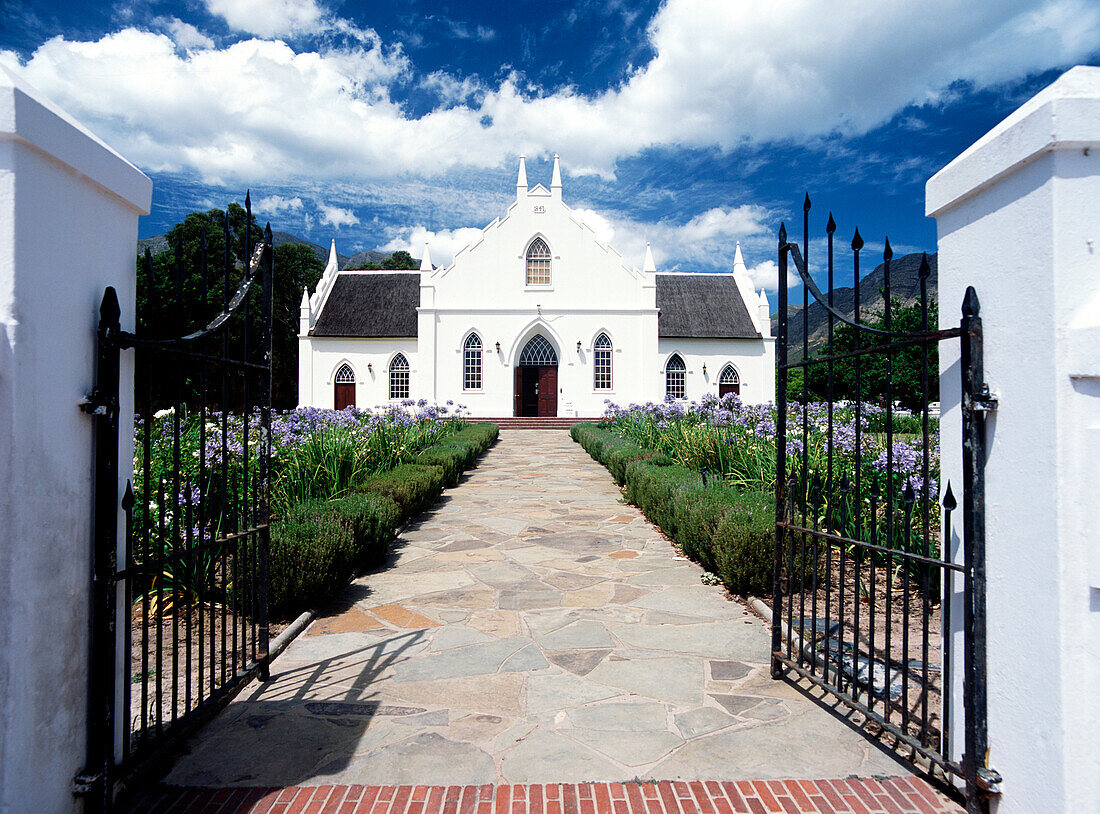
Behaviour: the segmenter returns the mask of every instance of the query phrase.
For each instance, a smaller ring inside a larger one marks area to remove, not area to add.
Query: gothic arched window
[[[739,376],[735,368],[731,364],[727,364],[722,370],[719,379],[719,395],[724,396],[730,394],[740,394],[740,383]]]
[[[686,398],[686,366],[683,360],[678,354],[674,354],[668,361],[665,368],[666,380],[666,398],[682,399]]]
[[[602,333],[595,339],[593,355],[593,385],[595,390],[612,390],[613,382],[612,343],[606,333]]]
[[[549,286],[551,281],[551,254],[547,244],[542,238],[538,237],[529,244],[526,256],[526,286]]]
[[[389,399],[408,399],[410,394],[410,368],[407,358],[399,352],[390,363],[389,372]]]
[[[482,342],[476,333],[471,333],[465,341],[463,355],[463,390],[482,390]]]

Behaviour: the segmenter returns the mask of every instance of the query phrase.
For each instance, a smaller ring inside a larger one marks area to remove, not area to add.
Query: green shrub
[[[354,568],[355,541],[352,525],[340,518],[330,502],[312,500],[300,502],[290,507],[282,518],[271,525],[269,568],[269,613],[272,618],[289,618],[299,611],[323,601],[345,585]]]
[[[367,479],[363,485],[364,491],[386,496],[396,504],[399,515],[399,522],[403,523],[433,505],[442,493],[446,480],[443,467],[437,465],[415,464],[402,464],[387,472],[377,474]]]
[[[354,559],[357,566],[374,567],[383,561],[395,536],[399,515],[398,508],[392,499],[380,494],[364,493],[354,493],[331,504],[336,517],[351,528],[353,536]]]
[[[420,453],[421,463],[400,465],[385,472],[357,479],[358,490],[336,500],[302,500],[290,505],[272,525],[269,564],[269,613],[274,620],[290,618],[301,610],[319,605],[343,589],[358,570],[382,563],[399,525],[433,505],[446,483],[452,483],[498,437],[498,426],[490,424],[471,425]]]
[[[719,523],[714,536],[717,561],[714,571],[731,590],[742,595],[772,594],[775,544],[775,507],[774,494],[757,491],[746,491]]]
[[[619,485],[625,485],[627,468],[633,461],[654,459],[659,456],[661,465],[672,462],[668,456],[643,447],[613,432],[589,423],[583,423],[572,426],[571,436],[595,459],[606,466]]]

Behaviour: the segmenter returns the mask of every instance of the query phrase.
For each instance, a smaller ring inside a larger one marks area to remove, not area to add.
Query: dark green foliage
[[[909,410],[918,411],[922,408],[922,353],[919,345],[902,348],[889,353],[883,352],[860,356],[860,386],[857,393],[854,356],[833,361],[833,398],[885,404],[888,368],[890,372],[892,398]],[[938,328],[938,307],[934,299],[929,303],[927,323],[919,302],[903,307],[899,300],[892,300],[891,332],[905,334],[917,334]],[[822,362],[806,367],[809,395],[816,399],[827,399],[829,394],[828,363]],[[856,350],[857,330],[848,325],[839,322],[834,328],[832,352],[838,354]],[[928,347],[928,400],[938,400],[938,343],[932,341]],[[889,343],[891,339],[860,331],[858,338],[862,348]],[[862,323],[877,329],[885,329],[884,316],[880,313],[864,314]],[[792,388],[793,378],[788,382],[788,397],[802,401],[802,379]],[[831,347],[826,342],[819,355],[828,355]]]
[[[421,455],[447,462],[451,469],[437,463],[405,464],[366,479],[358,491],[334,501],[308,500],[293,505],[271,527],[269,609],[272,619],[286,619],[306,608],[315,607],[340,591],[358,570],[377,566],[383,561],[398,527],[429,507],[439,498],[444,486],[457,480],[453,467],[461,474],[496,438],[500,429],[491,423],[468,426],[437,445],[427,448]]]
[[[418,270],[420,265],[418,261],[414,260],[408,252],[404,250],[397,250],[381,262],[381,268],[388,270]]]
[[[675,464],[668,456],[643,449],[612,432],[591,424],[578,424],[571,429],[572,437],[597,460],[605,464],[620,483],[625,484],[626,500],[636,506],[690,557],[718,576],[730,591],[742,595],[771,593],[774,546],[774,497],[769,493],[742,490],[710,478],[704,488],[700,474]]]
[[[320,501],[307,501],[294,505],[282,519],[273,523],[271,529],[269,567],[269,615],[276,619],[291,617],[298,611],[328,597],[343,587],[354,569],[354,534],[350,524],[340,520],[332,504]]]
[[[189,214],[165,234],[169,249],[151,257],[148,271],[144,256],[137,257],[137,333],[148,336],[167,337],[182,335],[203,327],[219,313],[240,284],[246,259],[245,239],[250,231],[253,246],[262,242],[263,232],[254,215],[248,230],[246,209],[231,202],[227,210],[213,209]],[[325,266],[307,245],[284,244],[274,248],[273,311],[273,407],[286,410],[297,405],[297,339],[300,302],[303,288],[314,288]],[[144,376],[152,376],[153,410],[169,403],[175,392],[175,373],[171,366],[150,371],[141,364],[135,373],[137,393],[145,393]],[[253,326],[252,350],[258,352],[260,288],[257,284],[250,293],[250,320]],[[198,402],[198,383],[193,371],[184,371],[184,399]],[[228,290],[225,283],[225,223],[227,212],[230,228],[230,267]],[[242,337],[243,319],[229,321],[230,343],[236,348]],[[181,249],[179,267],[180,279],[177,287],[176,245]]]
[[[430,507],[439,497],[445,484],[444,468],[436,465],[412,464],[402,464],[387,472],[377,474],[367,479],[363,486],[365,490],[388,497],[394,501],[400,514],[400,521],[404,522]]]
[[[606,465],[617,483],[621,486],[625,484],[627,468],[631,462],[638,460],[650,460],[659,456],[661,465],[672,460],[665,455],[642,447],[623,437],[605,430],[593,424],[582,423],[571,427],[571,436],[593,457]]]

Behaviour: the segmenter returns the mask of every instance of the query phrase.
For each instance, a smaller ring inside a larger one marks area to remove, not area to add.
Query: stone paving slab
[[[170,784],[218,787],[335,784],[497,784],[575,781],[776,779],[907,774],[908,770],[803,693],[768,676],[769,629],[718,587],[701,584],[702,569],[678,555],[665,537],[622,499],[609,474],[560,431],[505,431],[497,445],[421,520],[403,532],[386,566],[361,578],[273,663],[271,681],[250,687],[195,739],[167,779]]]
[[[710,814],[781,812],[804,814],[961,814],[962,809],[918,778],[890,777],[875,779],[852,778],[828,780],[584,783],[580,784],[454,785],[447,786],[338,784],[309,787],[234,789],[183,789],[164,786],[143,795],[128,808],[130,814],[161,814],[165,812],[216,812],[220,814],[290,814],[303,811],[348,814],[581,814]]]

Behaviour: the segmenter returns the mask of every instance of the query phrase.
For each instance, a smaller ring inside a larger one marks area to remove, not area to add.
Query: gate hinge
[[[999,403],[998,397],[990,391],[988,384],[983,383],[979,389],[969,400],[971,409],[977,412],[988,413],[994,412],[998,409]]]
[[[977,777],[977,784],[982,790],[991,794],[1001,794],[999,786],[1003,779],[999,772],[991,768],[987,768],[983,767],[978,769],[976,773]]]
[[[83,413],[94,416],[107,416],[112,409],[117,410],[117,402],[113,399],[105,398],[103,393],[97,386],[78,403],[79,408]]]
[[[81,772],[76,775],[73,780],[73,795],[82,796],[90,794],[95,791],[102,781],[104,776],[102,772]]]

